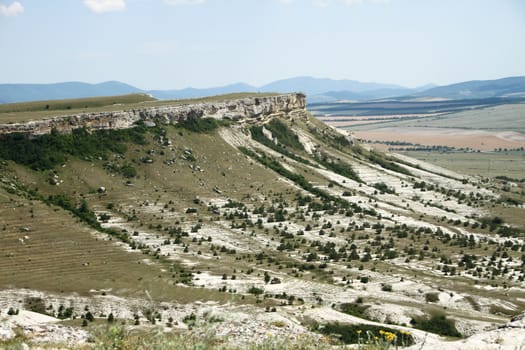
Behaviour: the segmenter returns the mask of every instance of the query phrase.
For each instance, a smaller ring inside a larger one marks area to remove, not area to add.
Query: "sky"
[[[122,81],[143,89],[170,89],[219,86],[239,82],[260,86],[275,80],[301,76],[396,84],[408,87],[416,87],[431,83],[440,85],[469,80],[480,80],[525,75],[525,0],[17,0],[0,0],[0,83],[49,83],[67,81],[82,81],[92,83],[114,80]]]

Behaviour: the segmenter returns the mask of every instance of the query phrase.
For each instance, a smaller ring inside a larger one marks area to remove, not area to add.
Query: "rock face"
[[[254,120],[278,114],[285,114],[301,116],[305,115],[306,100],[304,94],[288,94],[284,95],[261,97],[253,97],[219,102],[169,106],[147,107],[120,111],[93,113],[87,113],[63,116],[22,123],[0,124],[0,135],[12,133],[24,133],[37,136],[50,133],[54,129],[61,133],[70,133],[75,129],[84,127],[95,130],[100,129],[122,129],[132,127],[135,122],[143,120],[147,125],[153,125],[154,122],[167,124],[193,118],[204,118],[209,117],[217,119],[244,120]]]

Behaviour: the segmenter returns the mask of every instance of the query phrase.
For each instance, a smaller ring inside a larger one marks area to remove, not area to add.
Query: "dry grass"
[[[138,177],[129,180],[134,186],[126,186],[127,179],[104,170],[104,160],[71,160],[52,172],[40,173],[12,164],[6,164],[2,170],[5,188],[12,181],[38,188],[42,196],[64,192],[77,201],[84,197],[92,208],[120,217],[130,233],[136,230],[148,238],[153,250],[158,246],[171,254],[157,259],[152,255],[128,253],[100,238],[96,239],[91,230],[63,211],[4,191],[0,192],[0,222],[7,227],[0,237],[0,285],[46,290],[56,292],[88,294],[89,289],[112,289],[114,294],[144,298],[143,290],[149,290],[155,300],[190,302],[197,300],[234,301],[252,306],[254,296],[241,301],[240,293],[218,293],[218,286],[236,287],[244,278],[270,292],[285,292],[295,297],[295,304],[279,306],[285,299],[266,297],[259,306],[278,306],[278,311],[302,312],[318,303],[328,305],[340,303],[341,299],[364,295],[374,302],[404,305],[427,312],[443,308],[445,304],[425,304],[424,293],[441,288],[448,293],[464,293],[475,298],[491,298],[491,302],[523,307],[523,291],[514,292],[500,288],[503,281],[519,287],[518,280],[509,282],[506,276],[480,282],[481,286],[500,285],[488,290],[478,288],[470,276],[450,276],[436,270],[442,256],[451,258],[450,265],[456,266],[462,255],[467,253],[489,258],[499,246],[486,243],[469,247],[445,242],[428,232],[415,232],[428,223],[456,233],[460,229],[490,235],[488,229],[473,229],[468,225],[454,225],[440,218],[450,213],[422,214],[434,208],[411,197],[439,199],[445,196],[436,190],[415,190],[412,185],[423,178],[399,174],[365,162],[367,152],[363,150],[333,149],[319,131],[321,149],[335,159],[350,163],[359,171],[366,183],[358,184],[338,178],[334,182],[332,175],[317,168],[299,164],[279,154],[272,154],[282,164],[302,175],[314,185],[336,194],[348,188],[353,194],[344,197],[361,207],[383,210],[384,215],[356,212],[346,217],[345,210],[330,212],[330,202],[325,209],[300,209],[295,197],[298,188],[273,171],[249,158],[227,143],[218,133],[198,134],[170,126],[166,136],[172,144],[160,144],[150,133],[148,146],[130,145],[123,159],[111,156],[108,161],[117,163],[130,162],[137,169]],[[251,211],[261,206],[287,209],[288,213],[283,222],[267,222],[268,215],[260,217],[264,224],[244,229],[232,227],[244,223],[244,218],[226,219],[224,207],[217,215],[207,208],[208,201],[228,199],[242,202],[247,206],[246,214],[254,223],[259,217]],[[166,269],[169,259],[199,276],[198,271],[206,272],[211,281],[205,288],[173,287],[174,277]],[[374,256],[368,261],[330,260],[318,246],[333,242],[335,250],[355,244],[362,257],[366,247]],[[490,318],[489,311],[472,316],[468,304],[446,304],[450,314],[462,319],[502,322],[501,318]],[[378,258],[386,249],[380,246],[391,240],[400,256],[396,260]],[[396,187],[396,195],[379,195],[371,185],[380,181]],[[461,182],[436,175],[424,178],[426,182],[438,181],[442,186],[461,187]],[[405,236],[399,238],[392,229],[401,216],[410,222]],[[220,251],[222,241],[248,248],[231,254]],[[174,242],[168,228],[181,228],[189,235],[182,237],[182,244]],[[129,348],[139,348],[144,340],[140,334],[129,333]],[[451,195],[444,206],[471,210]],[[283,280],[275,285],[263,283],[264,271]],[[396,283],[403,278],[411,283],[411,291],[396,289]],[[276,249],[281,241],[294,243],[294,249],[280,251]],[[311,262],[312,268],[303,266],[310,251],[319,255]],[[180,338],[174,335],[161,341],[175,347]],[[189,231],[197,223],[210,229],[205,233]],[[63,182],[58,186],[49,184],[47,178],[56,175]],[[393,291],[380,294],[382,282],[393,285]],[[523,253],[507,249],[510,256],[517,261]],[[153,265],[138,264],[144,257],[153,260]],[[258,145],[253,148],[272,155],[268,148]],[[362,275],[371,276],[369,284],[359,281]],[[414,249],[408,265],[404,263],[410,248]],[[321,129],[326,127],[317,120],[309,124]],[[187,207],[196,207],[197,213],[185,214]],[[106,193],[97,193],[99,186],[106,187]],[[182,159],[190,151],[194,160]],[[353,280],[343,286],[342,277]],[[256,255],[262,252],[267,256],[257,260]],[[298,234],[307,225],[313,229]],[[23,244],[17,239],[29,235]],[[209,235],[213,240],[199,241]],[[298,297],[306,299],[304,304],[299,303]],[[306,127],[296,121],[294,127]],[[492,205],[488,199],[480,205]],[[456,216],[466,221],[464,213]],[[168,244],[161,243],[167,238],[171,240]],[[467,191],[477,191],[472,185]],[[152,163],[142,161],[146,156]],[[186,244],[189,252],[182,252]]]
[[[73,115],[83,113],[89,113],[118,111],[139,108],[166,106],[173,106],[189,104],[220,102],[231,100],[257,96],[264,97],[278,95],[271,93],[234,93],[222,95],[191,99],[169,100],[157,100],[147,95],[141,94],[136,94],[108,97],[101,97],[78,99],[41,101],[0,105],[0,123],[16,123],[53,117],[58,116]],[[49,105],[49,109],[45,108]]]

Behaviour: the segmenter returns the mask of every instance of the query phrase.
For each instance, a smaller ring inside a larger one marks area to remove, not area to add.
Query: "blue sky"
[[[305,75],[330,78],[391,83],[412,87],[429,83],[444,84],[473,79],[490,79],[525,74],[525,0],[45,0],[0,0],[0,83],[44,83],[64,81],[84,81],[93,83],[111,80],[123,81],[144,89],[160,89],[215,86],[238,82],[260,85],[279,79]]]

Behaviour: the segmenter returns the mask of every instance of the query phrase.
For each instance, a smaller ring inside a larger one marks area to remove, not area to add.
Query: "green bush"
[[[291,148],[295,148],[301,150],[303,149],[302,144],[299,143],[300,147],[291,142],[286,141],[286,140],[294,138],[291,135],[284,139],[285,141],[286,143],[282,143],[276,135],[282,135],[279,133],[273,135],[278,139],[279,143],[276,143],[266,137],[263,132],[263,126],[254,126],[250,128],[251,135],[253,139],[270,148],[290,158],[302,163],[312,165],[312,163],[306,159],[299,156],[289,151],[286,147],[287,144],[292,145]],[[297,137],[291,130],[286,131],[288,132],[284,132],[287,136],[289,132],[290,133]],[[282,125],[286,128],[288,127],[285,124]],[[267,126],[269,126],[270,122]]]
[[[437,293],[427,293],[426,292],[425,297],[426,302],[433,303],[438,302],[439,300],[439,294]]]
[[[269,121],[265,126],[267,129],[271,131],[273,136],[278,140],[278,142],[286,146],[299,150],[304,150],[303,146],[299,140],[298,136],[284,123],[280,120],[275,118]]]
[[[319,332],[326,335],[331,335],[339,339],[343,344],[355,344],[364,343],[369,335],[380,337],[381,339],[383,332],[388,332],[392,333],[396,336],[395,338],[394,345],[399,346],[409,346],[414,344],[415,342],[412,336],[406,332],[402,332],[396,329],[391,329],[386,327],[363,324],[353,325],[347,325],[341,324],[337,323],[329,323],[318,327]]]
[[[203,118],[196,117],[192,118],[189,118],[185,120],[178,121],[176,125],[177,128],[182,128],[193,132],[200,133],[210,133],[219,128],[221,124],[227,122],[220,122],[213,118]]]
[[[344,303],[340,305],[340,310],[345,313],[354,316],[361,318],[368,319],[368,316],[365,314],[366,310],[371,306],[367,305],[363,305],[361,300],[361,303],[356,302],[354,303]]]
[[[45,303],[43,299],[39,297],[27,297],[24,301],[24,305],[27,310],[38,313],[47,315],[46,307]]]
[[[16,133],[0,136],[0,158],[13,161],[20,164],[25,165],[35,170],[47,170],[65,162],[70,156],[82,158],[96,158],[100,157],[105,159],[110,152],[121,154],[126,152],[126,142],[132,142],[136,144],[146,144],[145,134],[146,130],[143,125],[139,125],[134,128],[115,130],[101,130],[90,133],[84,128],[75,129],[71,134],[61,134],[54,128],[51,133],[34,138],[27,134]]]
[[[136,176],[137,176],[137,171],[133,166],[128,163],[120,167],[119,171],[124,177],[128,178],[132,178]]]
[[[381,182],[379,183],[372,184],[374,185],[372,186],[381,192],[384,193],[395,194],[395,191],[387,186],[385,183]]]
[[[455,321],[447,319],[445,315],[435,314],[428,319],[420,318],[411,320],[411,323],[415,329],[416,328],[429,332],[434,333],[445,336],[458,337],[462,336],[456,328],[455,325]]]
[[[248,293],[256,295],[260,295],[264,293],[264,290],[260,288],[258,288],[254,286],[252,286],[248,291]]]
[[[412,173],[398,164],[391,160],[386,158],[382,155],[375,152],[371,152],[368,158],[370,161],[375,163],[386,169],[390,170],[407,175],[412,176]]]

